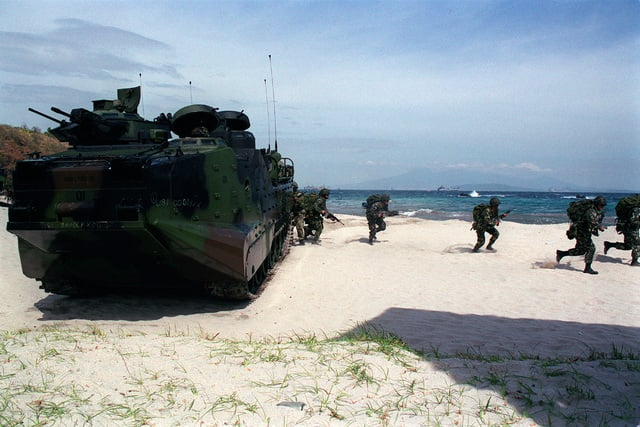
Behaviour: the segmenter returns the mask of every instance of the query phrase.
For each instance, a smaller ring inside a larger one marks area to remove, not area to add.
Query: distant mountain
[[[520,173],[508,175],[494,171],[443,170],[439,171],[424,168],[422,169],[415,169],[400,175],[365,181],[353,184],[340,186],[339,188],[360,189],[371,189],[420,190],[435,190],[442,186],[449,189],[457,189],[463,191],[477,190],[482,191],[492,190],[497,191],[542,191],[575,192],[591,192],[595,191],[610,192],[630,192],[626,190],[600,189],[588,189],[571,183],[565,182],[543,174],[525,170]]]

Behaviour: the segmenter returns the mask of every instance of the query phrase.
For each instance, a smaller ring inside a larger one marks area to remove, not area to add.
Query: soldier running
[[[620,200],[616,208],[617,217],[616,222],[616,231],[624,236],[624,242],[614,242],[604,241],[604,252],[606,255],[610,248],[621,250],[631,250],[631,255],[632,259],[630,265],[635,266],[640,265],[638,261],[640,253],[640,195],[635,195],[626,197]]]
[[[341,222],[335,215],[328,211],[326,204],[331,192],[326,188],[322,188],[317,195],[313,193],[305,195],[305,221],[306,225],[305,230],[305,238],[312,236],[315,243],[319,242],[323,229],[323,217],[336,221]]]
[[[481,204],[474,207],[472,229],[476,231],[477,235],[477,242],[471,252],[478,252],[485,242],[485,232],[492,235],[486,248],[488,250],[494,250],[493,245],[499,236],[499,232],[496,228],[499,224],[501,219],[505,218],[508,214],[508,212],[501,214],[498,213],[498,207],[501,201],[496,197],[492,197],[488,206]]]
[[[376,233],[386,230],[386,224],[384,220],[385,215],[393,215],[397,214],[397,211],[389,211],[388,207],[389,207],[390,198],[388,194],[376,194],[368,197],[366,202],[362,204],[366,207],[366,217],[368,222],[369,232],[369,243],[372,244],[375,239],[376,241]]]
[[[602,196],[598,196],[593,200],[593,204],[585,210],[575,224],[572,224],[566,235],[570,238],[576,237],[576,243],[575,247],[566,251],[556,250],[556,261],[559,263],[564,256],[576,256],[585,255],[585,267],[583,272],[594,275],[599,273],[591,268],[596,249],[592,239],[592,235],[598,235],[600,230],[604,232],[605,228],[602,224],[604,214],[603,210],[606,205],[606,199]]]

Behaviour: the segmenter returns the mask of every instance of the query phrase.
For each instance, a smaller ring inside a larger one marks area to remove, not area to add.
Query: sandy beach
[[[630,251],[602,251],[604,241],[622,240],[611,227],[594,239],[598,249],[593,267],[600,275],[583,274],[583,257],[566,257],[558,266],[554,251],[574,246],[565,236],[567,225],[526,225],[503,221],[495,252],[470,253],[476,237],[468,221],[431,221],[400,217],[387,218],[388,229],[370,246],[364,217],[340,216],[345,225],[328,222],[320,244],[294,245],[258,299],[250,303],[233,303],[172,295],[111,295],[101,298],[71,298],[43,293],[36,282],[21,275],[16,238],[6,231],[7,208],[0,208],[1,278],[0,330],[6,331],[5,353],[0,353],[0,384],[6,389],[35,379],[40,371],[58,373],[51,381],[98,397],[85,405],[98,411],[99,402],[146,398],[149,425],[221,425],[225,423],[251,425],[489,425],[493,424],[534,425],[592,425],[607,419],[608,425],[640,425],[640,268],[629,266]],[[344,341],[317,342],[344,337],[362,328],[395,334],[415,352],[402,351],[391,355],[373,344]],[[4,413],[33,418],[38,411],[28,404],[43,398],[17,393]],[[169,376],[182,386],[170,398],[148,394],[155,383],[159,395]],[[114,414],[104,411],[92,419],[96,425],[108,424]],[[146,396],[131,379],[145,377]],[[46,349],[57,348],[57,357],[41,358]],[[36,369],[19,369],[16,361]]]

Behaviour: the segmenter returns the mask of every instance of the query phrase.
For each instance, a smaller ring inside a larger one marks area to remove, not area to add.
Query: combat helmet
[[[606,198],[602,196],[598,196],[594,198],[594,203],[596,206],[600,206],[603,207],[607,205]]]
[[[494,197],[490,199],[490,206],[498,206],[500,204],[500,200],[496,197]]]
[[[330,191],[326,188],[322,188],[318,193],[320,197],[329,197],[330,193]]]

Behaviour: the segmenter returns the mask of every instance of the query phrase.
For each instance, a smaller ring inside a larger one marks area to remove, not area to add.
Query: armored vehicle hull
[[[18,163],[13,176],[13,203],[10,208],[7,230],[16,235],[24,274],[41,282],[45,291],[62,294],[82,294],[115,289],[203,288],[212,295],[238,299],[250,298],[257,294],[270,268],[285,255],[290,231],[289,203],[293,179],[293,162],[268,149],[256,149],[253,135],[247,131],[249,120],[242,112],[226,112],[219,114],[212,106],[196,105],[183,108],[174,115],[153,122],[159,128],[170,125],[179,138],[162,141],[113,141],[106,146],[102,137],[98,146],[80,136],[70,150],[49,157],[27,159]],[[65,134],[67,123],[61,123],[59,134]]]

